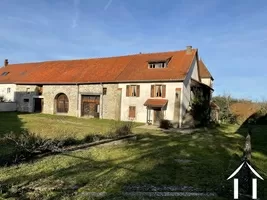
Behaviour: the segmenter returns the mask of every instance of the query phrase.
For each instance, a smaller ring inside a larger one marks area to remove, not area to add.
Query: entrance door
[[[43,110],[43,99],[41,98],[34,98],[34,112],[41,113]]]
[[[100,100],[100,96],[84,95],[82,97],[82,116],[96,117],[97,119],[99,116],[99,108]]]
[[[159,124],[162,119],[164,119],[164,115],[162,110],[160,109],[162,108],[155,108],[154,111],[154,124]]]

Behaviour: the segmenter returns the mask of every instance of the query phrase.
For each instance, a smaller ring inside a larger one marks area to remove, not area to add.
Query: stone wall
[[[79,88],[79,102],[81,102],[81,97],[84,93],[84,95],[88,95],[93,94],[100,95],[100,118],[109,119],[116,119],[116,113],[120,106],[118,108],[117,104],[120,104],[119,100],[118,95],[121,95],[118,92],[118,84],[102,84],[104,85],[98,84],[92,84],[90,85],[80,85]],[[102,88],[107,88],[107,92],[106,95],[102,95]],[[79,110],[81,110],[80,107],[81,107],[81,103],[79,103]]]
[[[116,115],[117,109],[119,109],[118,105],[117,107],[118,100],[117,96],[119,95],[118,90],[117,92],[118,86],[117,84],[103,84],[103,86],[100,84],[90,84],[86,85],[43,85],[43,91],[44,105],[43,112],[49,114],[56,114],[56,110],[55,101],[57,94],[64,93],[68,97],[69,101],[69,110],[66,115],[74,116],[79,117],[81,116],[81,101],[82,95],[100,95],[100,118],[109,119],[114,119],[118,118]],[[102,95],[102,88],[107,88],[107,95]]]
[[[42,95],[44,99],[43,113],[50,114],[56,114],[56,106],[55,102],[56,96],[62,93],[64,93],[67,97],[69,101],[69,106],[68,113],[66,113],[66,115],[73,116],[78,116],[77,113],[77,107],[78,97],[77,99],[78,93],[77,95],[78,90],[78,86],[76,85],[43,85],[43,93]]]
[[[16,103],[14,102],[0,102],[0,112],[9,112],[16,111]]]
[[[37,94],[35,90],[36,89],[36,85],[17,85],[16,87],[16,91],[14,95],[14,99],[17,104],[17,111],[22,112],[33,112],[34,110],[34,102],[33,97]]]

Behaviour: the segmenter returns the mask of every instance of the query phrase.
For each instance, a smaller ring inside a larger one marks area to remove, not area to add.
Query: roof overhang
[[[145,106],[153,108],[161,108],[165,106],[168,102],[168,100],[166,99],[147,99],[145,103],[144,102],[144,106]]]
[[[182,82],[185,80],[183,79],[163,79],[159,80],[153,79],[155,80],[151,79],[153,80],[128,80],[116,81],[112,81],[94,82],[51,82],[53,81],[49,82],[13,82],[13,84],[17,84],[26,85],[26,84],[30,85],[34,85],[38,84],[43,85],[75,85],[80,84],[78,85],[89,84],[111,84],[128,83],[142,83],[159,82]]]
[[[207,85],[203,83],[192,78],[191,77],[192,84],[199,85],[203,86],[204,87],[208,88],[213,91],[214,91],[214,89]]]

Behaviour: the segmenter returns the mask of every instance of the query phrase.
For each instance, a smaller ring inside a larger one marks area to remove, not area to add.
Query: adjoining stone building
[[[51,61],[35,63],[13,64],[8,64],[0,69],[0,88],[7,87],[6,83],[14,85],[13,97],[17,104],[17,110],[23,112],[40,112],[50,114],[66,115],[80,117],[91,117],[107,119],[113,119],[126,121],[133,120],[139,122],[156,124],[162,119],[169,119],[175,124],[180,127],[185,123],[185,117],[189,107],[193,96],[193,87],[210,89],[210,94],[207,98],[211,98],[213,78],[202,61],[198,57],[198,50],[188,46],[186,50],[167,52],[144,54],[140,54],[116,57],[61,61]],[[1,74],[9,72],[6,76],[1,76]],[[9,77],[9,83],[5,80]]]

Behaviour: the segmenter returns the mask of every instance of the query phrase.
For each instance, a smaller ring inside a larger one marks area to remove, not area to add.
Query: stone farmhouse
[[[66,115],[80,117],[89,117],[127,121],[132,120],[138,122],[142,122],[152,124],[157,124],[162,119],[166,119],[170,120],[179,127],[181,127],[186,124],[186,118],[195,90],[203,91],[207,91],[206,96],[210,100],[213,89],[213,78],[204,63],[199,59],[198,50],[188,46],[185,50],[155,53],[129,55],[125,56],[57,61],[49,61],[32,63],[10,64],[5,59],[4,66],[0,68],[0,96],[4,97],[5,101],[15,101],[17,106],[17,111],[24,112],[40,112],[48,114]]]

